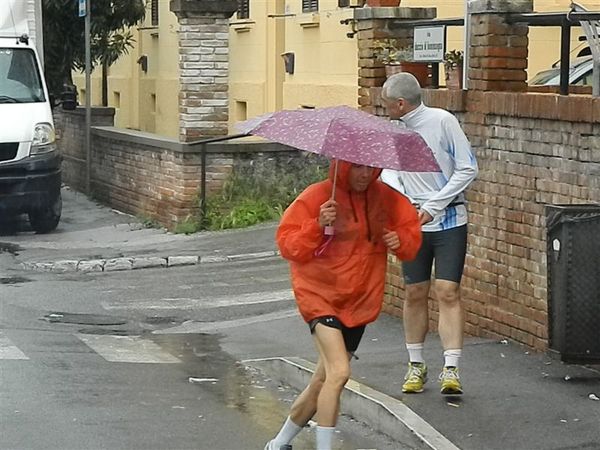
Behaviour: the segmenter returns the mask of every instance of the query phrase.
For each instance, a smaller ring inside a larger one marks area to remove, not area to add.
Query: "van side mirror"
[[[57,106],[56,103],[56,99],[54,94],[50,93],[49,96],[49,101],[51,109],[53,109]]]

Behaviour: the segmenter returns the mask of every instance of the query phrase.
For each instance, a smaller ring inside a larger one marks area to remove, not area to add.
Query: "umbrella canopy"
[[[260,116],[237,124],[236,128],[241,132],[258,136],[293,147],[329,157],[367,166],[413,172],[437,172],[441,171],[430,149],[420,135],[413,131],[399,127],[384,119],[347,106],[332,107],[315,109],[285,110]]]

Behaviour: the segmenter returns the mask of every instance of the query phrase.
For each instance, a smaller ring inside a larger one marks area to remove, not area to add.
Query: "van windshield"
[[[0,47],[0,103],[22,103],[45,102],[45,96],[34,52],[31,49],[7,48]]]

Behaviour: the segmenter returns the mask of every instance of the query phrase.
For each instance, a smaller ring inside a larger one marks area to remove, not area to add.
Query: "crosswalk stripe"
[[[29,358],[6,337],[0,331],[0,360],[28,360]]]
[[[110,362],[143,363],[179,363],[180,360],[163,350],[158,345],[151,341],[135,336],[90,335],[78,334],[78,338],[106,360]]]
[[[153,331],[152,334],[182,334],[205,333],[213,333],[227,329],[240,327],[269,321],[283,319],[291,317],[298,317],[298,313],[297,309],[290,309],[261,315],[225,321],[215,322],[203,322],[189,321],[175,327]]]
[[[148,309],[158,310],[179,309],[208,309],[222,307],[263,304],[267,303],[285,301],[292,301],[294,298],[292,290],[286,289],[281,291],[269,292],[258,292],[221,296],[212,296],[204,299],[183,297],[175,298],[166,298],[143,301],[118,302],[114,301],[108,302],[102,302],[102,306],[108,310],[125,310]]]

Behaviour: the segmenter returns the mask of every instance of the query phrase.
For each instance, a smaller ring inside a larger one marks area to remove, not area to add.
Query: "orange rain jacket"
[[[306,322],[325,316],[335,316],[347,327],[362,326],[375,320],[382,308],[387,259],[387,246],[382,242],[383,229],[397,232],[401,246],[394,252],[400,260],[411,260],[415,258],[422,241],[421,229],[416,210],[404,196],[378,180],[381,170],[376,170],[366,192],[360,193],[350,190],[349,179],[350,163],[339,161],[335,198],[337,205],[334,238],[321,256],[315,256],[315,251],[326,238],[318,222],[320,206],[331,197],[334,163],[329,170],[329,179],[309,186],[285,211],[276,234],[276,239],[282,255],[290,264],[292,285],[300,312]]]

